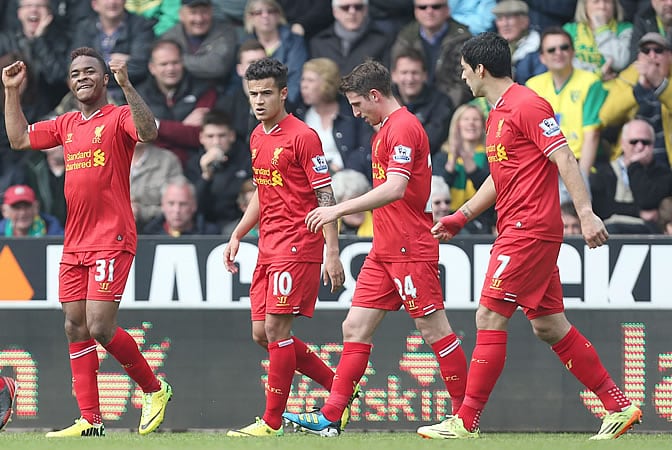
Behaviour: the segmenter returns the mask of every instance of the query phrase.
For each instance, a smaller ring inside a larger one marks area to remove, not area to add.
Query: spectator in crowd
[[[654,156],[658,161],[669,164],[672,159],[672,87],[668,80],[672,63],[672,47],[668,39],[655,32],[650,32],[640,38],[636,61],[620,73],[619,77],[613,80],[613,84],[599,114],[600,121],[605,126],[620,127],[628,120],[635,117],[644,119],[652,125],[655,131],[655,139],[653,148]]]
[[[485,147],[485,117],[477,105],[471,104],[464,104],[457,108],[450,123],[449,139],[442,145],[440,152],[433,156],[432,160],[433,174],[442,177],[450,187],[451,211],[457,211],[466,201],[470,199],[487,178],[489,174],[488,162]],[[490,234],[495,226],[495,212],[493,207],[488,210],[467,224],[462,232],[470,234]]]
[[[229,235],[242,215],[237,206],[237,199],[243,182],[252,177],[250,152],[237,138],[229,117],[225,113],[213,110],[205,115],[199,135],[199,139],[201,146],[198,152],[191,156],[185,169],[185,174],[196,187],[199,212],[208,222],[215,223],[222,234]]]
[[[449,5],[452,17],[458,22],[467,25],[471,34],[475,35],[487,31],[493,30],[494,15],[492,11],[496,4],[496,0],[448,0]]]
[[[591,187],[595,211],[604,221],[609,233],[645,234],[657,232],[658,208],[663,198],[672,195],[672,171],[669,166],[655,160],[653,156],[654,128],[644,120],[634,119],[623,126],[621,137],[621,147],[624,153],[614,160],[597,165],[595,173],[591,174]]]
[[[577,213],[575,208],[573,202],[565,202],[560,205],[561,216],[563,223],[563,237],[572,236],[576,236],[580,237],[582,236],[580,220]]]
[[[244,181],[241,185],[239,193],[236,202],[239,209],[242,214],[246,212],[249,205],[256,191],[256,186],[251,178]],[[246,235],[245,237],[251,237],[258,238],[259,236],[258,222]]]
[[[251,63],[266,57],[265,48],[255,39],[250,39],[243,42],[238,49],[238,62],[236,66],[237,81],[230,91],[225,95],[218,96],[215,109],[226,112],[232,119],[232,124],[238,138],[244,142],[249,143],[250,134],[259,122],[254,115],[249,102],[246,80],[244,78],[245,72]]]
[[[572,38],[575,50],[573,65],[578,68],[596,73],[604,82],[612,79],[630,63],[630,42],[632,35],[632,24],[623,20],[623,10],[618,0],[578,0],[575,15],[575,22],[565,24],[563,28],[569,33]]]
[[[230,22],[238,26],[242,26],[244,14],[244,10],[248,0],[212,0],[213,10],[213,17],[217,20]]]
[[[77,26],[70,48],[85,47],[92,47],[102,54],[107,64],[112,59],[124,60],[127,64],[130,80],[135,86],[147,78],[147,66],[150,55],[150,49],[155,37],[152,27],[152,22],[140,16],[126,12],[124,8],[124,0],[91,0],[92,8],[96,14],[85,19]],[[108,93],[114,98],[117,103],[124,103],[124,95],[112,77],[109,82]]]
[[[212,4],[210,0],[182,0],[182,5],[179,11],[179,22],[163,34],[162,38],[173,40],[181,46],[184,67],[195,77],[213,84],[223,86],[227,83],[235,65],[235,57],[237,34],[234,27],[231,23],[214,21],[213,16]]]
[[[396,36],[400,30],[412,20],[413,16],[413,0],[369,0],[369,11],[370,17],[376,27],[390,36]]]
[[[508,41],[511,50],[512,60],[513,80],[520,84],[524,84],[530,77],[541,74],[547,70],[539,58],[540,35],[538,31],[531,28],[528,13],[528,6],[523,0],[502,0],[492,10],[495,16],[495,22],[497,33]]]
[[[245,9],[245,31],[248,33],[244,40],[252,38],[257,39],[265,49],[267,56],[275,59],[286,65],[289,69],[288,80],[288,102],[297,102],[300,94],[301,67],[308,58],[308,52],[304,37],[291,31],[281,6],[274,0],[249,0]]]
[[[350,169],[345,169],[335,173],[332,177],[332,185],[336,202],[339,203],[361,196],[371,190],[371,184],[369,180],[363,173]],[[373,216],[371,211],[362,211],[342,216],[338,221],[338,228],[340,237],[341,236],[373,237]]]
[[[447,137],[449,125],[454,109],[451,99],[445,94],[427,83],[428,77],[424,58],[421,52],[413,48],[406,48],[399,51],[394,56],[391,73],[393,83],[393,91],[400,103],[416,116],[423,126],[428,136],[430,145],[430,151],[432,155],[436,154]]]
[[[182,166],[177,156],[170,151],[156,146],[155,144],[138,142],[135,147],[131,163],[130,180],[130,192],[137,231],[142,231],[146,224],[161,214],[161,188],[165,181],[183,174]]]
[[[3,218],[0,222],[0,235],[6,237],[19,237],[62,236],[64,230],[57,218],[48,214],[40,212],[39,202],[37,200],[34,192],[28,185],[12,185],[5,191],[2,209],[2,214]]]
[[[54,20],[58,22],[60,29],[64,31],[59,37],[65,41],[70,42],[74,32],[85,18],[95,15],[91,7],[91,1],[73,0],[49,0],[51,13],[54,15]],[[19,8],[20,0],[6,0],[0,3],[0,30],[10,31],[11,30],[20,30],[21,24],[16,14]]]
[[[442,176],[432,175],[430,200],[432,209],[433,223],[436,224],[439,220],[439,219],[452,213],[450,188]]]
[[[331,9],[330,2],[326,1],[302,0],[277,0],[285,14],[288,23],[292,32],[305,37],[306,42],[316,34],[329,26],[333,23],[334,19]]]
[[[125,8],[128,12],[145,17],[153,22],[153,30],[156,37],[159,37],[179,22],[180,0],[125,0]]]
[[[672,197],[665,197],[661,202],[658,211],[658,221],[659,227],[662,233],[666,235],[672,235]]]
[[[593,73],[573,67],[574,50],[572,38],[565,30],[559,27],[549,27],[542,33],[540,50],[542,63],[548,68],[548,72],[530,78],[525,84],[550,103],[555,112],[555,118],[567,140],[569,147],[574,153],[578,161],[582,173],[586,180],[595,161],[600,143],[600,128],[599,111],[607,95],[599,78]],[[569,200],[567,190],[561,187],[561,202]]]
[[[203,117],[215,104],[217,97],[216,91],[205,82],[201,82],[190,75],[184,68],[182,49],[177,42],[169,40],[159,40],[152,45],[151,57],[148,67],[151,75],[142,85],[138,87],[138,91],[148,104],[158,121],[158,137],[156,142],[157,146],[171,150],[178,156],[184,165],[189,155],[199,147],[198,136]]]
[[[307,125],[315,130],[320,138],[323,150],[332,174],[346,168],[356,170],[364,174],[367,178],[371,176],[370,141],[374,130],[363,121],[353,117],[350,106],[345,98],[338,91],[340,80],[339,69],[335,62],[327,58],[314,58],[304,63],[301,85],[301,92],[302,104],[297,106],[294,111],[297,117],[304,121]]]
[[[61,225],[64,226],[67,216],[67,210],[64,191],[66,169],[62,144],[57,146],[37,152],[30,152],[23,161],[27,179],[27,183],[33,190],[39,203],[41,211],[56,217]]]
[[[415,20],[404,27],[398,35],[392,49],[392,58],[403,49],[412,48],[421,51],[424,57],[428,75],[428,83],[444,93],[450,97],[453,105],[460,105],[470,100],[472,96],[465,84],[460,78],[459,70],[455,70],[460,65],[460,56],[459,51],[462,45],[471,35],[467,26],[456,21],[451,16],[451,10],[446,1],[440,0],[414,0],[414,8]]]
[[[65,80],[67,75],[67,55],[69,44],[69,38],[63,36],[62,29],[62,23],[57,22],[51,9],[50,0],[19,0],[16,16],[20,26],[15,29],[5,29],[0,35],[0,55],[11,53],[21,54],[23,60],[30,66],[33,77],[41,96],[47,97],[48,110],[53,108],[67,91]]]
[[[639,44],[642,38],[647,34],[652,32],[660,34],[668,40],[672,39],[672,6],[668,0],[650,0],[650,6],[640,14],[637,15],[634,20],[632,35],[630,46],[630,61],[636,60],[640,48]],[[648,0],[642,0],[642,4]]]
[[[355,66],[368,58],[374,59],[389,67],[389,60],[391,40],[387,34],[376,27],[369,16],[369,0],[332,0],[332,12],[335,19],[333,25],[320,32],[309,41],[310,55],[314,58],[323,57],[331,59],[337,64],[342,75],[349,73]]]
[[[154,235],[165,235],[173,237],[178,237],[188,235],[218,235],[220,231],[216,225],[205,221],[202,215],[198,214],[198,207],[195,186],[184,176],[177,177],[167,180],[161,189],[161,208],[162,214],[150,221],[143,229],[143,234]]]
[[[575,13],[577,0],[564,0],[560,1],[538,0],[525,0],[529,7],[529,15],[531,26],[535,29],[540,32],[551,26],[562,26],[566,23],[571,22]]]

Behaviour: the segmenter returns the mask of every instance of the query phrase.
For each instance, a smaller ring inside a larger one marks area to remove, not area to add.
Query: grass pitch
[[[458,440],[449,442],[423,439],[414,433],[404,432],[370,432],[366,433],[352,432],[346,433],[337,438],[322,438],[301,433],[288,433],[282,438],[227,438],[224,433],[208,432],[193,432],[177,433],[161,432],[143,437],[134,433],[109,431],[105,438],[45,439],[44,433],[11,431],[0,434],[0,450],[31,450],[38,449],[61,450],[99,450],[114,449],[137,450],[239,450],[298,450],[302,449],[317,450],[345,449],[392,450],[444,449],[457,450],[465,449],[474,450],[557,450],[602,449],[617,450],[621,449],[654,450],[672,448],[672,434],[645,434],[629,433],[614,441],[588,441],[590,434],[506,433],[483,433],[481,439],[466,441]]]

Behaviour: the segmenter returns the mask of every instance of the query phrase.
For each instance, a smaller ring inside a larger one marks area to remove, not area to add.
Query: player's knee
[[[260,332],[256,330],[253,330],[252,337],[253,341],[260,346],[266,349],[268,348],[268,340],[266,336],[265,332]]]
[[[88,331],[91,337],[104,346],[108,344],[113,338],[116,327],[112,327],[103,322],[95,321],[90,323],[88,327]]]
[[[547,343],[552,344],[558,341],[557,336],[557,332],[553,327],[544,325],[535,324],[532,328],[535,335],[541,340]]]

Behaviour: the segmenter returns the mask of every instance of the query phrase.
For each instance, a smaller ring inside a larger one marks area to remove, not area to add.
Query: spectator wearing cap
[[[225,87],[234,69],[236,54],[236,45],[238,38],[236,28],[232,23],[213,20],[213,8],[211,0],[182,0],[182,5],[179,11],[179,22],[163,34],[161,38],[175,41],[181,46],[183,53],[183,60],[185,69],[195,77],[221,87]]]
[[[629,120],[636,117],[644,119],[653,126],[655,133],[655,139],[653,149],[655,159],[668,165],[672,158],[672,89],[669,82],[670,70],[672,63],[672,47],[669,41],[660,34],[655,32],[650,32],[641,37],[638,44],[637,59],[614,79],[607,98],[600,111],[600,121],[605,126],[619,127]]]
[[[634,20],[632,35],[630,46],[630,60],[631,62],[637,59],[637,55],[639,48],[639,42],[644,35],[651,32],[656,32],[669,39],[672,35],[672,6],[668,0],[650,0],[650,6],[644,11],[636,16]],[[640,0],[642,4],[647,0]]]
[[[617,73],[624,69],[630,63],[630,43],[632,35],[632,24],[623,20],[623,9],[618,0],[579,0],[577,4],[574,22],[568,23],[562,26],[572,37],[576,51],[573,63],[575,67],[596,73],[604,82],[616,77]]]
[[[2,212],[3,218],[0,222],[0,232],[3,237],[36,237],[48,235],[53,236],[63,235],[63,229],[57,219],[53,216],[39,212],[39,203],[36,199],[34,191],[27,185],[12,185],[5,191]]]
[[[540,35],[538,31],[531,29],[528,13],[528,6],[523,0],[505,0],[498,3],[491,11],[495,16],[495,24],[498,34],[507,40],[511,49],[513,78],[517,83],[524,84],[530,77],[546,72],[546,68],[542,63],[539,57]]]

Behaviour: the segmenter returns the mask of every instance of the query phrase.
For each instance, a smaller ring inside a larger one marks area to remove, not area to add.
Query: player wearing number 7
[[[444,310],[443,297],[439,279],[438,244],[429,231],[433,222],[430,201],[431,167],[428,137],[416,117],[396,101],[391,92],[390,75],[385,66],[373,61],[367,61],[355,67],[341,82],[341,91],[347,96],[354,114],[379,130],[372,140],[373,189],[361,196],[330,207],[322,207],[312,210],[305,219],[308,228],[314,232],[345,215],[373,209],[374,234],[372,248],[363,265],[357,280],[351,307],[343,324],[343,349],[331,394],[320,411],[300,414],[286,413],[282,416],[308,430],[331,436],[340,433],[337,421],[365,370],[371,353],[373,334],[388,311],[396,311],[403,305],[425,340],[434,351],[438,360],[441,375],[450,394],[454,412],[459,408],[464,395],[466,375],[466,360],[459,341],[451,328]]]
[[[508,42],[494,33],[484,33],[468,40],[462,48],[462,76],[476,97],[484,96],[493,107],[486,122],[486,148],[491,175],[472,198],[455,213],[440,219],[431,232],[440,240],[451,239],[471,219],[496,203],[498,235],[494,243],[476,316],[477,336],[469,370],[466,394],[462,407],[451,417],[439,424],[421,427],[417,433],[428,438],[474,438],[479,436],[479,417],[505,364],[508,321],[519,306],[524,310],[536,335],[550,345],[564,365],[577,379],[598,396],[607,412],[600,431],[590,439],[615,439],[641,420],[641,412],[613,382],[592,345],[566,318],[557,260],[563,236],[557,177],[559,173],[568,189],[580,218],[583,236],[591,249],[603,245],[608,237],[603,223],[594,213],[576,160],[555,120],[553,110],[546,101],[527,88],[514,83],[511,78],[511,58]]]

